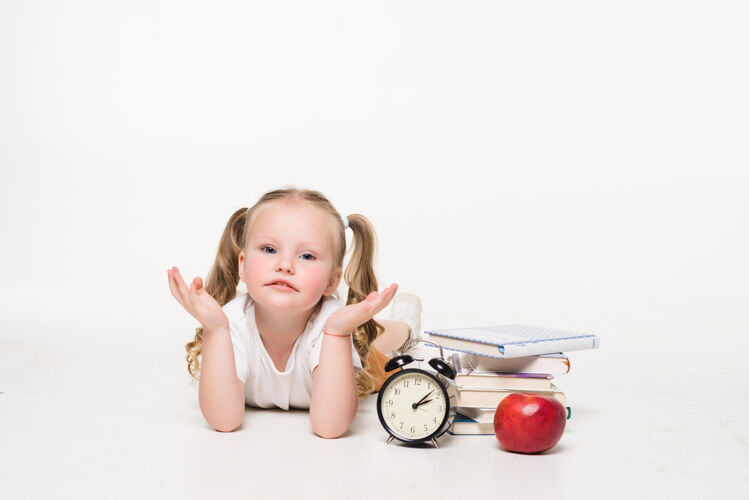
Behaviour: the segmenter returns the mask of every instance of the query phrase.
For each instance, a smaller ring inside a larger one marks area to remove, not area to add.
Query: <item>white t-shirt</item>
[[[245,400],[248,405],[264,408],[278,407],[287,410],[291,407],[309,409],[312,388],[312,372],[319,362],[323,336],[322,330],[328,317],[343,306],[334,296],[325,297],[320,309],[311,316],[304,331],[296,341],[284,371],[278,371],[260,338],[255,318],[254,302],[246,292],[224,305],[223,309],[229,320],[230,333],[233,346],[237,377],[245,383]],[[362,369],[362,364],[351,340],[352,361],[355,373]]]

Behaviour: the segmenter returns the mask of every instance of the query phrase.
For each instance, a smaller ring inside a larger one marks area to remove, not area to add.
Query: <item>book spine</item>
[[[459,389],[493,390],[492,389],[519,391],[523,391],[527,390],[532,391],[547,391],[551,389],[551,384],[550,380],[532,381],[524,383],[511,381],[507,382],[500,380],[483,377],[479,379],[458,375],[455,380],[456,385]]]
[[[550,358],[541,355],[537,355],[528,357],[508,358],[499,360],[483,356],[473,355],[469,355],[466,359],[469,365],[479,371],[500,371],[551,374],[564,374],[570,372],[570,366],[569,359],[565,356]]]
[[[566,400],[564,393],[560,391],[492,391],[470,390],[463,390],[459,392],[458,401],[458,406],[469,407],[496,407],[506,397],[515,392],[520,392],[553,397],[565,406]]]

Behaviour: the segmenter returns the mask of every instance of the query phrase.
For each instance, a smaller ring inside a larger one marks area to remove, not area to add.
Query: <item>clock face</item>
[[[425,440],[442,428],[448,413],[448,404],[445,391],[436,378],[427,372],[416,369],[408,369],[398,372],[386,382],[378,397],[379,411],[382,422],[396,438],[406,441]]]

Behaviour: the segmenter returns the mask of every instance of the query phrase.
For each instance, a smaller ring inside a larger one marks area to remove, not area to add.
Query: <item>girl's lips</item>
[[[283,284],[278,283],[280,284],[271,284],[267,285],[279,290],[286,291],[296,291],[295,289]]]

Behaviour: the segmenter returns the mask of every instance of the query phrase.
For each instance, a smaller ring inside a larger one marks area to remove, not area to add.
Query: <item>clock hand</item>
[[[435,391],[433,390],[432,390],[423,397],[417,402],[412,404],[412,408],[415,409],[420,405],[421,405],[424,400]]]
[[[432,390],[428,393],[423,397],[422,397],[420,401],[415,404],[421,404],[424,400],[425,399],[435,391],[433,390]]]

